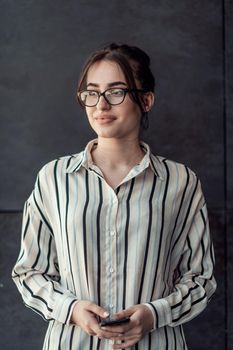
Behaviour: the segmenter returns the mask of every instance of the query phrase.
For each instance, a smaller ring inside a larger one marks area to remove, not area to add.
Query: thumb
[[[117,313],[112,316],[113,319],[118,320],[126,317],[130,317],[134,312],[134,311],[133,307],[129,307],[131,308],[128,308]]]
[[[108,312],[103,308],[95,304],[92,304],[91,309],[90,307],[90,311],[91,311],[97,315],[102,318],[105,318],[109,316],[109,312]]]

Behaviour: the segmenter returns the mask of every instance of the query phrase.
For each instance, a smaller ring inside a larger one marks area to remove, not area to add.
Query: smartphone
[[[105,319],[101,321],[100,325],[103,326],[109,326],[120,325],[126,323],[127,323],[131,320],[130,319],[129,317],[126,317],[118,320],[110,319]]]

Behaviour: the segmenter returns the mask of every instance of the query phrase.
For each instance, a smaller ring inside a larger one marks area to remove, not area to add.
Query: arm
[[[60,280],[59,269],[57,261],[56,248],[53,234],[44,216],[44,221],[37,209],[32,205],[32,195],[25,205],[23,215],[21,250],[17,261],[12,272],[12,277],[18,288],[26,305],[31,308],[47,320],[55,319],[63,323],[68,323],[72,308],[77,299],[70,291],[60,284]]]
[[[155,313],[156,323],[156,328],[162,327],[167,325],[172,326],[177,326],[190,320],[203,311],[215,290],[216,288],[216,283],[213,276],[214,258],[213,246],[210,238],[208,220],[206,205],[205,205],[198,211],[193,219],[188,233],[186,239],[182,255],[178,266],[176,270],[176,277],[174,283],[174,287],[169,296],[151,302],[150,305],[152,306]]]

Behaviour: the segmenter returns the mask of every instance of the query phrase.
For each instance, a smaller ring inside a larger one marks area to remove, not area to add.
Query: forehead
[[[119,81],[126,82],[126,79],[122,70],[120,66],[115,62],[107,60],[100,60],[102,61],[95,62],[89,69],[87,74],[87,78],[86,80],[87,84],[91,83],[98,84],[107,84],[115,81]]]

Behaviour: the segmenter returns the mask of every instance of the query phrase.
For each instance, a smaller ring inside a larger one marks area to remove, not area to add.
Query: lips
[[[109,115],[102,115],[98,116],[94,117],[94,118],[97,122],[102,124],[106,123],[110,123],[114,121],[116,118],[116,117]]]
[[[100,115],[93,118],[96,119],[115,119],[117,118],[111,115]]]

